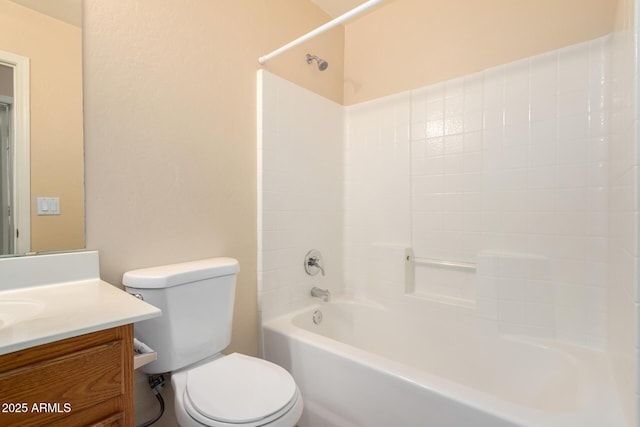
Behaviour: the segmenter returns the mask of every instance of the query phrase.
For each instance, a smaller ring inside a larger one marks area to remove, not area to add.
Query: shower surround
[[[458,314],[475,318],[475,325],[487,333],[528,335],[608,351],[619,374],[619,391],[629,419],[635,418],[635,395],[635,301],[637,153],[635,147],[635,64],[625,64],[633,45],[625,35],[604,37],[422,88],[344,108],[264,71],[259,71],[259,207],[259,251],[258,274],[259,307],[262,322],[316,302],[308,295],[312,285],[330,289],[333,295],[343,294],[392,303],[408,301],[442,313],[444,322]],[[306,277],[302,267],[303,254],[314,247],[324,254],[327,277]],[[408,256],[475,264],[476,271],[436,267],[406,261]]]
[[[607,180],[609,129],[609,107],[606,92],[608,77],[608,38],[602,38],[415,90],[347,108],[346,173],[345,279],[348,294],[365,295],[371,278],[367,276],[368,265],[375,260],[364,260],[359,254],[368,252],[367,247],[378,242],[411,247],[416,257],[477,262],[477,274],[458,274],[449,281],[450,272],[416,264],[413,295],[429,298],[443,296],[472,303],[479,317],[495,323],[501,332],[516,332],[556,338],[602,349],[605,341],[607,236]],[[378,285],[376,290],[388,297],[406,292],[399,277]],[[401,258],[393,248],[381,248],[381,263],[390,256]]]

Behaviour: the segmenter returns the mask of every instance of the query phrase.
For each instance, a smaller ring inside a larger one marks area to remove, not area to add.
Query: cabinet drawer
[[[0,419],[3,425],[41,425],[66,417],[72,417],[76,413],[100,403],[123,395],[125,387],[124,373],[122,364],[124,355],[122,341],[113,341],[104,344],[71,353],[48,360],[35,363],[0,373],[0,401],[4,405],[15,404],[11,407],[0,408]]]
[[[124,422],[125,416],[123,412],[117,414],[106,419],[104,419],[90,425],[89,427],[120,427],[124,426]]]

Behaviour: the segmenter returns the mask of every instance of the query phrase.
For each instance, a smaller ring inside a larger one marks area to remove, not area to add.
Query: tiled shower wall
[[[258,75],[258,257],[258,282],[259,310],[261,319],[265,320],[311,303],[310,291],[313,286],[328,288],[335,294],[342,293],[342,223],[343,211],[342,198],[343,176],[343,107],[261,69]],[[303,267],[304,256],[310,249],[318,249],[322,254],[326,275],[308,276]]]
[[[502,332],[521,332],[557,338],[603,349],[606,335],[606,282],[608,215],[608,162],[610,107],[608,102],[610,37],[605,37],[434,85],[347,108],[347,127],[345,183],[345,282],[349,293],[365,295],[372,280],[370,259],[361,254],[380,252],[371,249],[381,244],[411,247],[416,257],[479,263],[477,273],[460,277],[456,284],[447,284],[447,273],[430,267],[415,267],[415,292],[421,296],[448,296],[475,303],[478,316],[495,323]],[[406,289],[401,277],[387,283],[387,294]]]
[[[309,303],[308,290],[315,285],[355,295],[402,296],[408,291],[419,297],[443,296],[468,303],[478,317],[495,325],[498,331],[524,333],[555,338],[603,349],[607,339],[628,343],[628,334],[618,339],[607,321],[620,325],[635,313],[635,306],[616,314],[616,302],[631,298],[627,286],[612,288],[611,282],[634,283],[636,247],[623,240],[637,210],[634,193],[637,165],[633,139],[628,131],[621,137],[621,116],[629,107],[611,105],[616,93],[631,93],[630,78],[611,76],[612,37],[604,37],[427,87],[344,108],[266,72],[260,72],[259,83],[263,87],[260,117],[259,188],[259,288],[261,316],[265,319]],[[475,275],[416,266],[414,286],[408,289],[400,261],[407,247],[418,257],[478,263]],[[302,267],[302,256],[313,247],[324,253],[328,276],[306,277]],[[629,260],[613,275],[607,264],[620,259],[620,249]],[[621,236],[618,253],[609,243],[609,231]],[[390,262],[393,274],[385,274],[385,262]],[[610,206],[619,209],[619,215],[611,215]]]
[[[632,30],[616,34],[612,39],[611,118],[611,140],[609,152],[609,183],[610,187],[609,208],[609,256],[607,290],[607,350],[611,357],[624,408],[635,408],[636,416],[640,411],[640,397],[637,384],[640,384],[637,362],[640,358],[638,347],[639,292],[638,273],[638,185],[640,177],[638,170],[638,114],[637,107],[638,97],[637,82],[638,76],[636,35]]]

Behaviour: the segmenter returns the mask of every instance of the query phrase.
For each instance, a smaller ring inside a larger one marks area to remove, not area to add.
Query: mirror
[[[0,159],[0,255],[80,249],[84,247],[84,186],[82,84],[82,0],[0,0],[0,144],[4,145]]]

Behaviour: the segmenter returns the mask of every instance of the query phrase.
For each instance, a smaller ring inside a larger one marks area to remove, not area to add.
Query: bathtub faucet
[[[316,276],[320,271],[323,277],[325,273],[323,266],[322,257],[321,252],[315,249],[311,249],[305,256],[304,261],[304,268],[306,273],[311,276]]]
[[[327,289],[322,289],[314,286],[311,290],[311,295],[312,297],[321,298],[323,301],[328,302],[330,298],[330,291]]]

